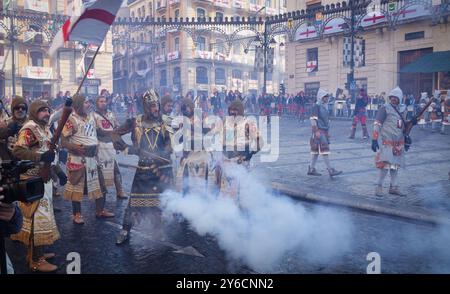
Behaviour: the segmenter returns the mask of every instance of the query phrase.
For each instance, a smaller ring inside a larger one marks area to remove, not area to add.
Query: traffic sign
[[[388,4],[388,11],[391,12],[397,11],[396,10],[396,2],[392,1],[391,0]]]

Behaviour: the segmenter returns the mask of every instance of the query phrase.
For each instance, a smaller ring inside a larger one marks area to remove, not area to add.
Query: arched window
[[[181,17],[180,16],[180,10],[178,9],[176,9],[174,13],[174,17],[177,18]]]
[[[197,17],[206,17],[206,10],[202,8],[197,8],[196,13],[197,11]]]
[[[140,60],[138,64],[138,70],[143,70],[147,69],[147,64],[145,60]]]
[[[241,46],[240,42],[236,42],[238,43],[234,43],[233,46],[233,53],[236,55],[240,55],[241,53]]]
[[[224,54],[225,51],[224,46],[225,43],[224,40],[220,39],[216,39],[216,43],[214,47],[215,47],[216,52]]]
[[[131,14],[131,16],[134,20],[135,16],[134,10]]]
[[[177,85],[181,84],[181,71],[180,67],[176,67],[174,68],[173,77],[173,84],[179,84]]]
[[[166,86],[167,84],[167,71],[165,70],[161,70],[160,73],[160,86]]]
[[[216,17],[218,21],[220,21],[224,19],[224,14],[221,12],[216,12]]]
[[[196,70],[196,83],[199,84],[208,84],[208,80],[207,69],[206,67],[197,67]]]
[[[32,66],[38,66],[42,67],[43,65],[43,53],[40,51],[31,51],[30,53],[30,57]]]
[[[237,79],[242,79],[242,71],[237,69],[234,69],[232,72],[232,78]]]
[[[200,35],[197,39],[197,50],[204,51],[206,50],[206,38],[201,36]]]
[[[141,18],[142,16],[141,12],[141,8],[138,8],[138,17]]]
[[[220,85],[226,85],[226,80],[225,69],[221,68],[216,68],[215,71],[215,84]]]
[[[167,43],[163,42],[161,44],[161,54],[164,55],[166,54],[166,44]]]
[[[145,6],[142,6],[141,10],[142,8],[142,17],[143,17],[147,16],[145,14]]]
[[[42,44],[43,42],[43,35],[41,31],[41,28],[35,25],[30,25],[29,28],[30,31],[35,32],[39,32],[35,34],[33,38],[33,42],[37,44]]]
[[[150,16],[153,16],[153,4],[151,1],[148,5],[149,13]]]
[[[174,50],[176,51],[180,51],[180,41],[179,37],[176,37],[174,40]]]

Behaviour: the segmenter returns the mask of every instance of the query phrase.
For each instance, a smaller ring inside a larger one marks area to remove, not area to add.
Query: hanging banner
[[[48,0],[25,0],[24,4],[24,8],[28,10],[31,10],[45,13],[49,13],[49,9]]]
[[[52,73],[52,68],[48,67],[30,66],[25,66],[22,75],[22,77],[26,78],[35,79],[41,79],[46,80],[51,79],[53,78]]]

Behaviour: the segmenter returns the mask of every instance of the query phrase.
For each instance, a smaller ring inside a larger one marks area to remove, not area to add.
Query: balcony
[[[53,72],[51,67],[30,66],[25,66],[22,70],[22,78],[37,79],[44,80],[48,80],[53,79]]]
[[[159,0],[161,1],[157,1],[156,4],[156,9],[159,10],[165,9],[167,6],[166,0]]]
[[[175,5],[181,3],[181,0],[169,0],[169,5],[172,6],[170,5]]]
[[[211,60],[213,59],[213,52],[209,51],[195,50],[194,54],[194,58],[200,59],[204,59]]]
[[[180,51],[172,51],[174,52],[169,52],[167,55],[167,61],[171,61],[180,59],[181,57]]]
[[[242,9],[246,9],[246,1],[242,0],[233,0],[232,5],[233,8]]]
[[[164,55],[159,55],[155,57],[155,64],[160,64],[165,62],[166,60],[166,56]]]

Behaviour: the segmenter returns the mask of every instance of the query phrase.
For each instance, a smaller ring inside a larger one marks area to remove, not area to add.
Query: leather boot
[[[111,218],[115,216],[115,214],[111,212],[106,209],[103,209],[102,211],[98,213],[97,211],[96,216],[96,218]]]
[[[30,266],[31,270],[35,272],[42,272],[47,273],[56,271],[58,268],[57,266],[50,263],[45,260],[46,259],[41,258],[36,262],[32,262]]]
[[[81,213],[76,213],[73,217],[73,223],[80,225],[83,225],[84,223],[83,216],[82,218]]]
[[[121,245],[125,243],[125,242],[129,240],[129,232],[126,230],[124,230],[122,229],[117,237],[116,241],[116,245]]]
[[[365,126],[362,126],[363,132],[363,139],[368,139],[369,135],[368,134],[367,126],[363,125]]]
[[[329,169],[328,170],[330,177],[336,176],[341,174],[344,172],[340,171],[339,171],[333,168]]]
[[[350,137],[349,135],[349,139],[355,139],[356,127],[352,127]]]
[[[116,192],[117,198],[118,200],[122,200],[127,199],[129,198],[126,196],[124,191],[122,190],[120,190]]]
[[[375,195],[378,197],[383,197],[383,190],[382,186],[377,185],[375,191]]]
[[[307,175],[317,176],[321,176],[321,174],[317,172],[318,171],[314,168],[310,168],[312,167],[308,166],[308,170]]]
[[[398,186],[393,186],[391,185],[389,189],[389,194],[400,196],[406,196],[406,194],[405,194],[400,191]]]

